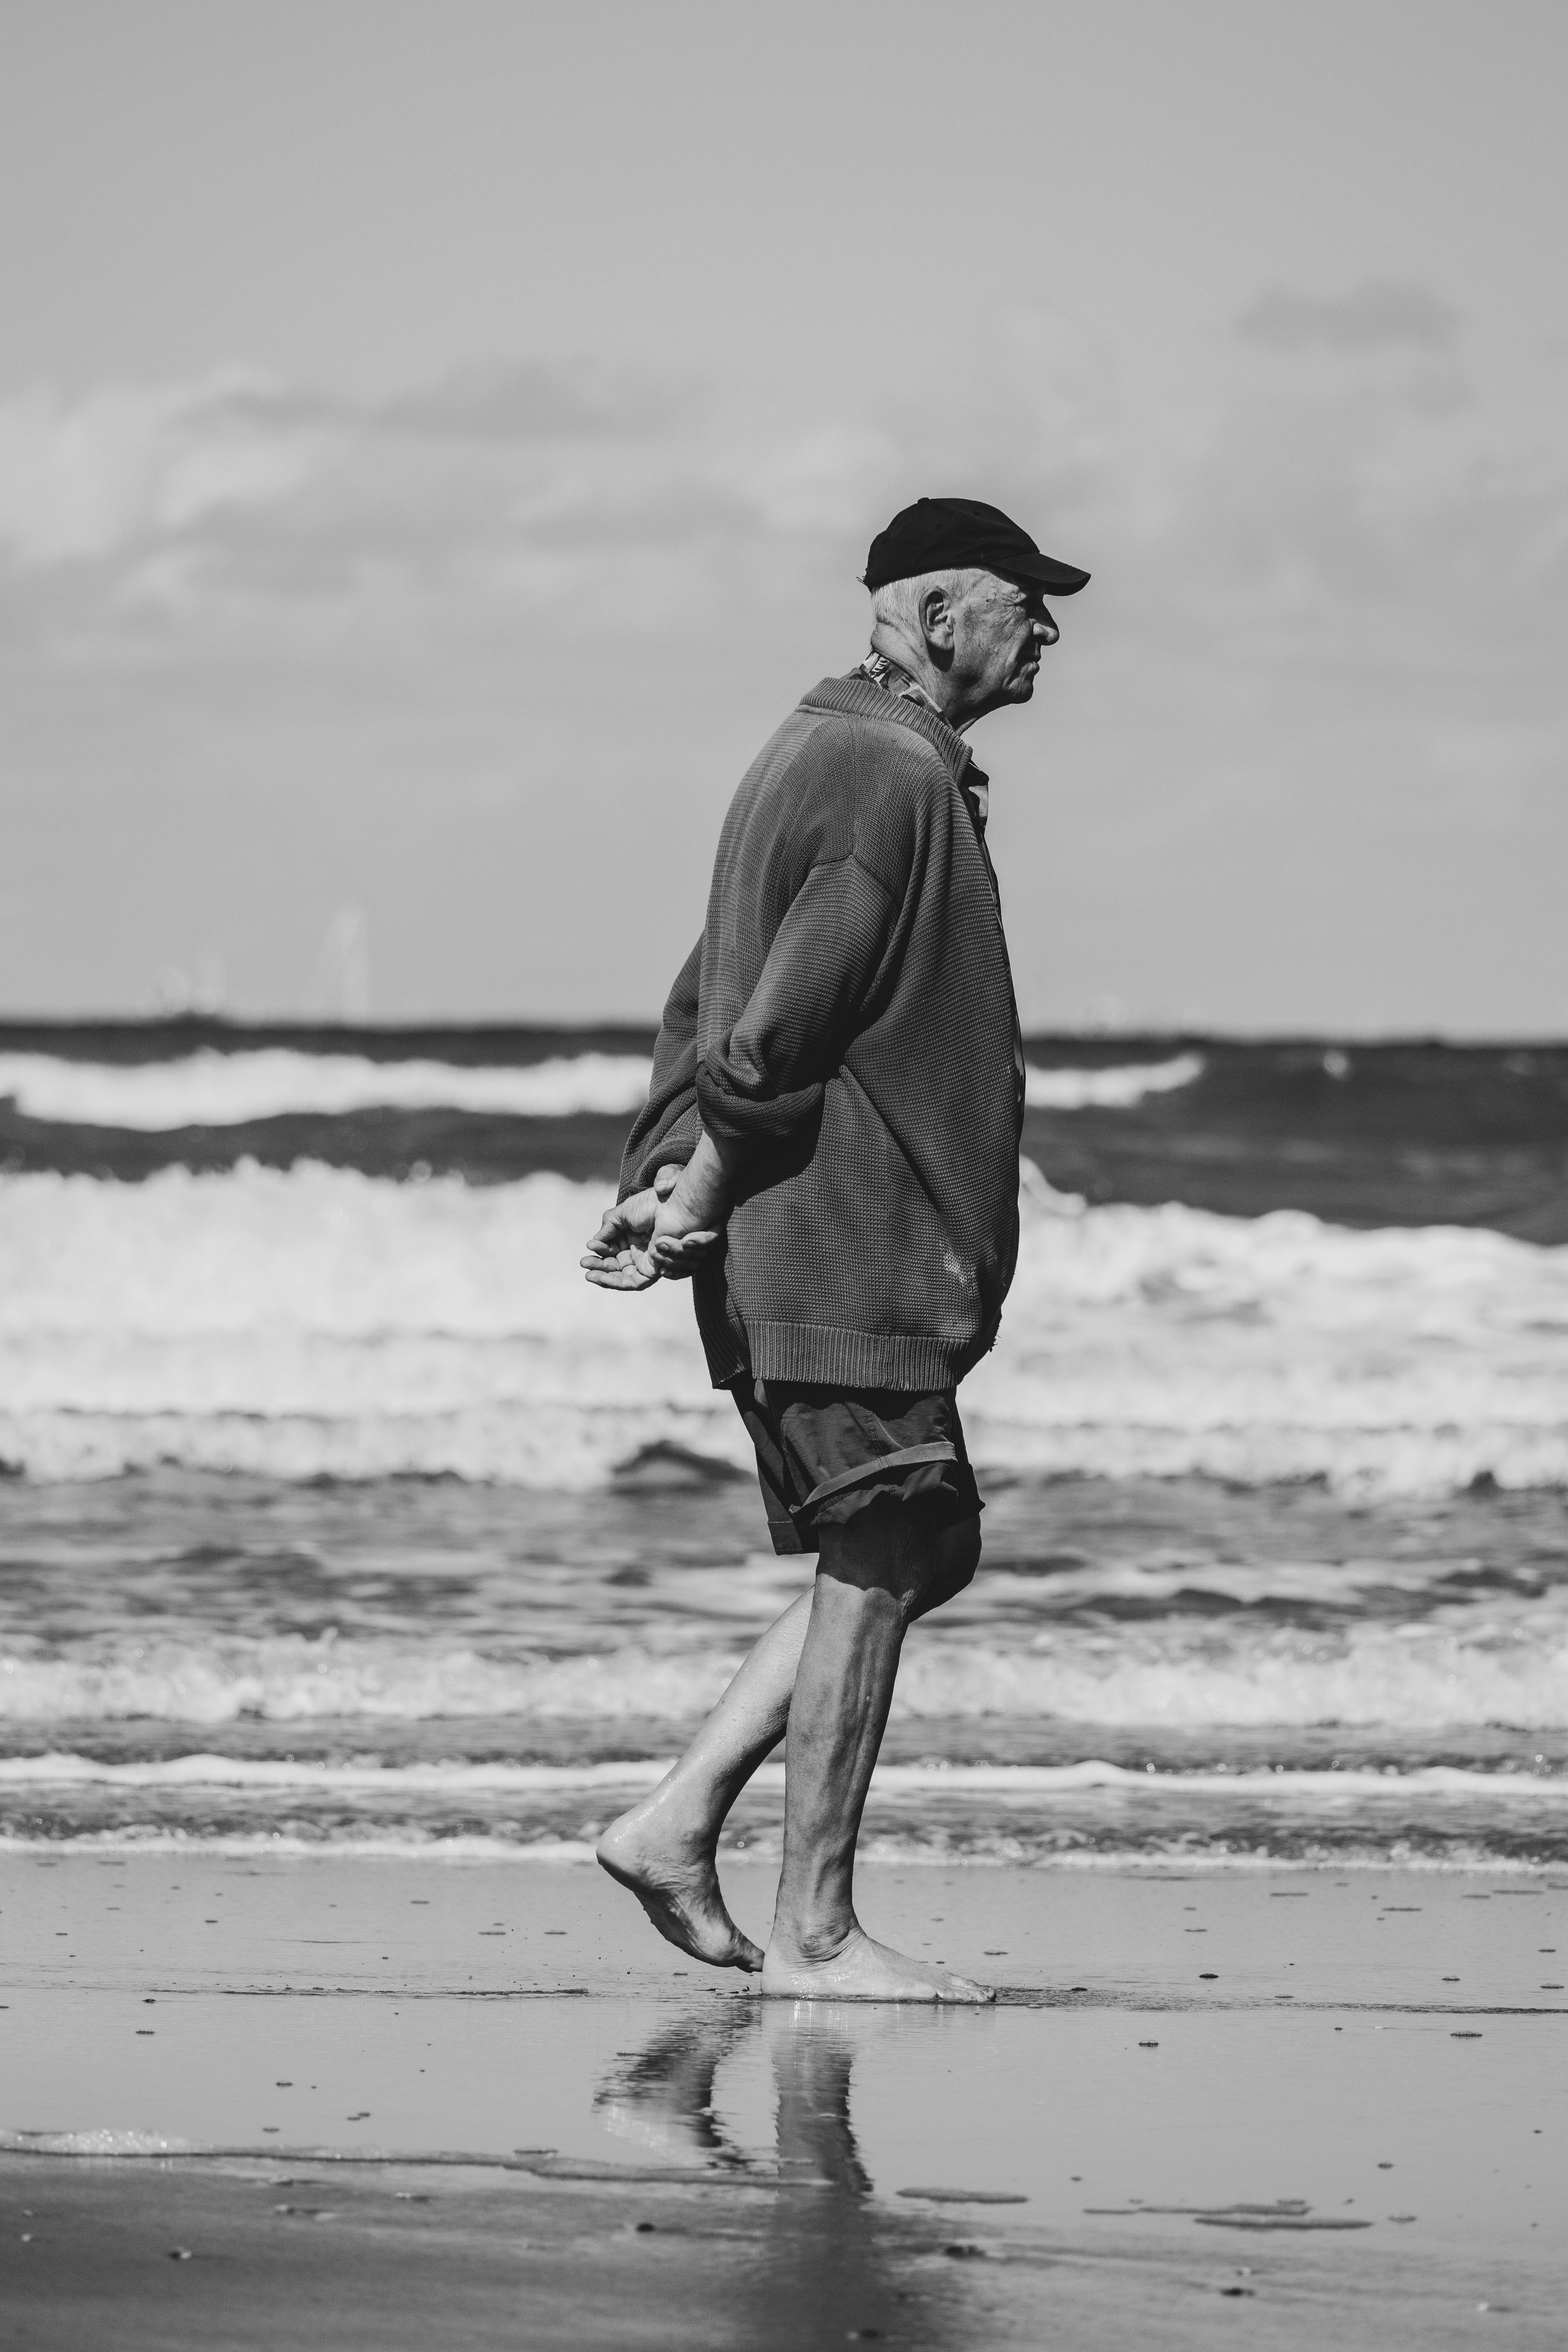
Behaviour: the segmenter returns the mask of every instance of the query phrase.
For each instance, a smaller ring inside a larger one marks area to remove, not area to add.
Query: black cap
[[[1043,555],[1031,537],[997,508],[975,499],[923,498],[900,512],[871,542],[863,583],[873,592],[890,582],[942,570],[976,568],[1037,583],[1059,596],[1080,591],[1090,576],[1087,572]]]

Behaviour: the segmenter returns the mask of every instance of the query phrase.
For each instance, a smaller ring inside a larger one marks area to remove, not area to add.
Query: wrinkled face
[[[994,708],[1005,702],[1026,702],[1031,698],[1043,650],[1056,642],[1059,634],[1037,584],[1017,583],[989,573],[954,610],[954,673],[962,676],[967,699],[976,707]]]

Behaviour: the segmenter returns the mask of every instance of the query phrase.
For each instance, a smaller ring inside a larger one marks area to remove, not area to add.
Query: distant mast
[[[370,1018],[371,985],[368,917],[358,903],[345,902],[332,915],[311,971],[307,992],[307,1013],[316,1017],[358,1024]]]

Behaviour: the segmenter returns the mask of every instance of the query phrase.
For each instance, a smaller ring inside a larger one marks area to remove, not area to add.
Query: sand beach
[[[999,1987],[994,2011],[925,2012],[757,2002],[740,1982],[684,1970],[611,1885],[584,1865],[358,1859],[240,1859],[191,1854],[11,1854],[5,1865],[0,2242],[9,2340],[26,2347],[340,2346],[1018,2345],[1547,2346],[1562,2340],[1568,1877],[1455,1871],[868,1866],[862,1909],[881,1930]],[[764,1928],[773,1874],[741,1863],[725,1871],[737,1916]]]

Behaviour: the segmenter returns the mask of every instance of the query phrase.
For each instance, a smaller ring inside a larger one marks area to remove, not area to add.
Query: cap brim
[[[1042,555],[997,565],[999,569],[1012,576],[1036,583],[1055,595],[1068,596],[1077,593],[1088,583],[1091,575],[1086,571]]]

